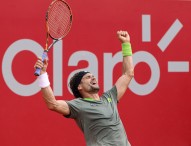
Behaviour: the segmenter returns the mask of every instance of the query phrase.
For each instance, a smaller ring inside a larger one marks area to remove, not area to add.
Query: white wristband
[[[49,86],[50,84],[47,72],[43,74],[42,73],[39,77],[38,75],[38,83],[39,87],[44,88]]]

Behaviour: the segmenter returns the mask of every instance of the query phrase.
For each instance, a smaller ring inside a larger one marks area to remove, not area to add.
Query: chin
[[[100,88],[98,85],[93,85],[91,86],[92,90],[93,90],[98,92]]]

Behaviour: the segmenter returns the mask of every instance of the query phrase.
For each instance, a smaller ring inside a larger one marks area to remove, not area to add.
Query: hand
[[[44,59],[43,63],[42,60],[42,59],[43,58],[39,57],[34,66],[35,70],[36,68],[40,68],[41,69],[41,73],[39,74],[41,74],[45,73],[48,65],[48,59]]]
[[[117,31],[117,34],[118,38],[121,42],[122,43],[129,43],[130,41],[130,37],[127,31],[123,31],[119,30],[121,31]]]

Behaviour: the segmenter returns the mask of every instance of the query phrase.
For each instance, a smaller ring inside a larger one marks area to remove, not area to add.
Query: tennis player
[[[122,45],[123,64],[122,66],[123,70],[122,74],[111,89],[104,93],[100,96],[98,93],[100,88],[96,79],[93,74],[87,71],[81,71],[75,74],[70,80],[69,84],[72,92],[75,97],[75,99],[69,101],[63,100],[56,100],[52,90],[50,84],[46,70],[49,62],[45,59],[43,63],[39,57],[34,67],[41,68],[41,74],[38,78],[38,82],[40,87],[41,87],[42,95],[47,105],[48,109],[59,113],[67,118],[71,118],[75,120],[77,124],[84,134],[87,146],[130,146],[124,127],[119,115],[117,107],[118,102],[122,97],[127,89],[130,82],[134,75],[134,71],[132,55],[132,51],[130,41],[130,37],[127,31],[118,31],[117,36],[120,41]]]

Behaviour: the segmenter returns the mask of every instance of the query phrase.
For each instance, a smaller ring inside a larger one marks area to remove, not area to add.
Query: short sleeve
[[[102,96],[107,98],[111,98],[114,102],[116,105],[118,103],[117,96],[117,90],[116,86],[113,86],[110,90],[106,91]]]
[[[70,114],[64,117],[69,118],[76,119],[79,115],[81,107],[81,102],[80,101],[82,100],[78,99],[72,99],[74,100],[66,101],[68,105],[70,110]]]

